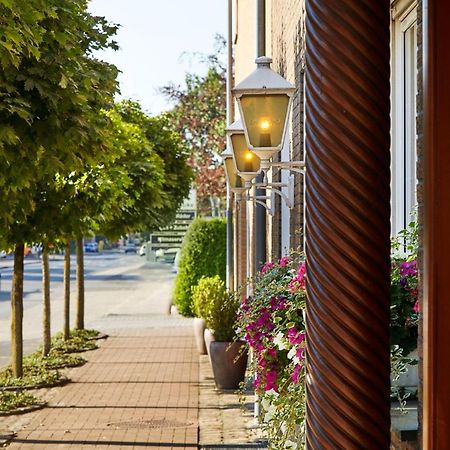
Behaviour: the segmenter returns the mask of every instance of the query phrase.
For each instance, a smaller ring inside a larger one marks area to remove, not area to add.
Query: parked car
[[[89,242],[85,244],[84,249],[86,253],[94,253],[98,252],[98,244],[95,242]]]
[[[134,243],[127,243],[124,248],[124,252],[127,253],[136,253],[136,247]]]
[[[166,250],[165,249],[163,260],[168,263],[173,264],[175,260],[177,254],[179,250],[179,248],[170,248]]]

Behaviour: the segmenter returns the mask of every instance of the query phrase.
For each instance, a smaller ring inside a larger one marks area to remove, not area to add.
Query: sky
[[[90,10],[93,14],[104,16],[110,21],[121,25],[116,38],[120,47],[119,51],[105,51],[96,56],[116,65],[122,72],[119,76],[121,97],[138,100],[147,112],[156,114],[171,107],[158,91],[159,88],[170,83],[183,84],[185,73],[190,72],[201,74],[205,73],[205,65],[192,56],[193,53],[211,54],[214,48],[214,36],[218,33],[226,37],[227,31],[227,0],[90,0]]]

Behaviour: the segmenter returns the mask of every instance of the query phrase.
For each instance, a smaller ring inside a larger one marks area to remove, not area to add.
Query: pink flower
[[[287,266],[289,262],[289,258],[287,257],[282,257],[279,261],[279,263],[278,263],[280,267],[285,267]]]
[[[292,374],[291,375],[291,379],[294,384],[297,384],[299,379],[299,375],[301,370],[301,366],[300,365],[296,365]]]
[[[276,349],[272,348],[268,348],[267,351],[267,355],[271,358],[275,359],[277,357],[277,353]]]
[[[264,274],[269,270],[273,268],[274,266],[274,264],[270,262],[266,262],[262,267],[261,269],[261,273]]]
[[[420,312],[420,305],[418,300],[417,300],[414,305],[413,308],[413,310],[416,314]]]
[[[291,344],[301,344],[303,341],[305,337],[305,334],[296,330],[295,327],[291,327],[293,328],[289,328],[288,333],[288,339]]]
[[[286,299],[283,297],[272,297],[270,301],[270,305],[273,312],[274,311],[286,309],[287,305],[286,304]]]
[[[273,383],[267,382],[264,389],[266,390],[264,391],[268,391],[272,390],[276,392],[278,391],[278,387],[277,387],[276,383]]]
[[[303,347],[301,347],[296,349],[296,356],[302,361],[304,358],[304,354],[305,348]]]
[[[400,266],[400,275],[403,276],[413,276],[417,275],[417,264],[415,260],[411,261],[406,261],[401,263]]]
[[[277,379],[277,375],[278,375],[276,371],[275,370],[271,370],[267,372],[266,379],[268,383],[275,383]]]
[[[288,284],[288,288],[291,292],[295,292],[300,289],[304,289],[305,288],[305,284],[306,278],[305,280],[306,272],[306,263],[302,263],[300,266],[296,275]]]

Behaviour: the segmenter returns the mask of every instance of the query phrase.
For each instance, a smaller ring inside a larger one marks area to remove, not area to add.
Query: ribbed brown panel
[[[379,450],[389,449],[390,408],[389,393],[389,289],[390,218],[389,29],[389,0],[307,0],[307,18],[306,58],[307,66],[306,104],[307,192],[308,336],[308,366],[307,437],[308,449]]]

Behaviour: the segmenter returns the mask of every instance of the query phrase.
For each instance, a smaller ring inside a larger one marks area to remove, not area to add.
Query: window
[[[416,106],[417,84],[417,25],[416,2],[401,1],[396,3],[393,8],[392,37],[392,223],[392,234],[396,233],[407,226],[417,203],[416,190]]]

